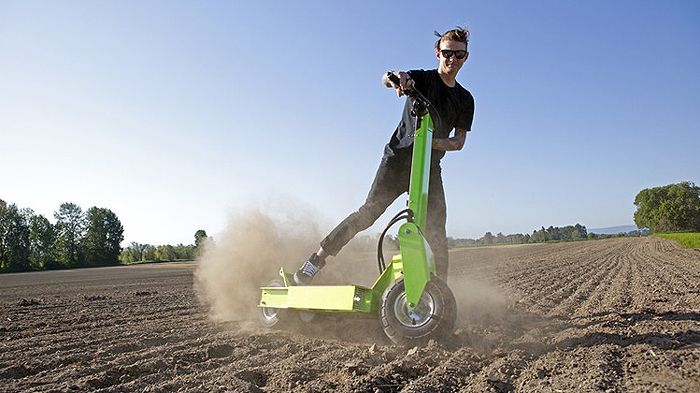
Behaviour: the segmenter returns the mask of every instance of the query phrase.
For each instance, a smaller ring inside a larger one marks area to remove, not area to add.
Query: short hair
[[[435,49],[439,50],[441,42],[451,40],[465,43],[465,47],[468,47],[468,44],[470,33],[467,27],[463,27],[457,26],[456,28],[448,31],[442,34],[436,31],[433,32],[439,38],[435,44]]]

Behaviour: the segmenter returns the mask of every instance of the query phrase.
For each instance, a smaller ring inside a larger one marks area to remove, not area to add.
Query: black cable
[[[383,248],[383,240],[385,236],[387,231],[389,230],[391,226],[405,218],[407,219],[410,217],[406,215],[406,216],[397,217],[397,219],[390,221],[390,222],[381,235],[378,244],[377,257],[378,255],[378,267],[380,275],[386,268],[385,259],[384,261],[382,246]]]
[[[379,272],[380,276],[386,268],[385,260],[384,260],[382,247],[384,238],[389,229],[395,224],[400,221],[404,219],[410,222],[413,221],[414,213],[409,209],[404,209],[395,215],[390,221],[380,236],[378,243],[377,254]]]

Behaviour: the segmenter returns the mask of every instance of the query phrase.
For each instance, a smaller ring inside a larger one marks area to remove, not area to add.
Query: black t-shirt
[[[424,95],[432,104],[430,112],[434,125],[433,138],[448,138],[453,128],[460,128],[470,131],[473,119],[474,109],[474,102],[472,94],[458,83],[453,87],[446,86],[440,77],[437,70],[412,70],[407,72],[415,82],[414,87]],[[406,156],[410,155],[408,147],[412,146],[416,127],[416,118],[411,115],[413,100],[409,98],[406,101],[401,119],[389,142],[385,147],[384,157],[401,156]],[[432,150],[432,161],[437,162],[445,155],[444,151]]]

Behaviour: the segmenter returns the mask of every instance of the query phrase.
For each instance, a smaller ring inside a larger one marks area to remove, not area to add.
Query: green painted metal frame
[[[429,184],[432,148],[433,125],[432,118],[427,113],[423,116],[417,118],[418,124],[413,145],[413,153],[410,179],[408,207],[414,213],[413,222],[404,223],[400,228],[398,236],[403,263],[404,275],[404,286],[409,309],[413,309],[418,303],[425,287],[430,278],[430,274],[435,272],[433,253],[424,237],[422,229],[426,228],[429,191]]]
[[[427,223],[427,215],[429,191],[429,182],[432,147],[433,124],[432,119],[428,113],[424,117],[416,119],[419,123],[415,135],[414,139],[409,191],[408,208],[412,210],[414,214],[414,221],[419,228],[425,228]]]
[[[403,276],[408,306],[411,310],[418,303],[431,274],[435,272],[433,254],[421,230],[426,227],[428,202],[433,126],[433,121],[428,113],[416,120],[420,123],[415,135],[409,191],[408,207],[413,213],[413,221],[404,223],[399,230],[400,255],[395,255],[389,265],[370,288],[355,285],[333,286],[295,286],[291,276],[282,268],[280,273],[285,287],[263,287],[259,307],[286,308],[311,311],[336,312],[378,313],[383,294],[394,282]]]

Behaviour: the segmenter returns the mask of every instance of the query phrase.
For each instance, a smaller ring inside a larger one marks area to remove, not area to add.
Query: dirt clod
[[[16,304],[21,307],[26,307],[38,305],[42,304],[42,301],[39,299],[31,298],[29,299],[23,298]]]
[[[156,291],[138,291],[134,292],[134,295],[138,297],[151,296],[158,294],[158,292]]]

